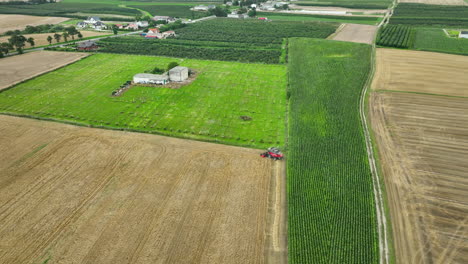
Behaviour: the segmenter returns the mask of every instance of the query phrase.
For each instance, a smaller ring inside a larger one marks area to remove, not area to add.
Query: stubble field
[[[394,240],[396,263],[468,263],[468,247],[466,243],[468,236],[468,162],[468,98],[452,96],[466,93],[467,88],[460,87],[454,76],[462,77],[466,68],[457,69],[453,66],[459,61],[453,55],[442,61],[439,56],[448,56],[443,54],[389,50],[378,50],[377,57],[378,64],[373,88],[378,89],[382,83],[390,84],[391,91],[373,91],[370,100],[370,116],[378,149],[389,202]],[[399,58],[383,64],[381,56],[390,55]],[[408,67],[407,61],[411,64],[421,66],[412,68]],[[447,72],[445,65],[453,72]],[[413,73],[413,81],[408,77]],[[412,92],[415,86],[418,93]],[[466,57],[457,58],[466,61]]]
[[[269,190],[275,190],[283,172],[282,163],[260,158],[256,150],[149,135],[92,129],[14,117],[0,116],[0,151],[2,155],[0,162],[0,220],[0,263],[261,263],[269,260],[275,254],[284,249],[284,241],[280,241],[282,227],[277,214],[281,209],[280,200]]]
[[[344,41],[359,43],[371,44],[374,40],[377,30],[377,26],[370,25],[348,24],[344,24],[344,26],[333,38],[333,40]]]
[[[82,53],[58,52],[43,51],[33,52],[1,59],[0,68],[0,90],[4,89],[22,81],[27,80],[41,74],[48,72],[86,57],[89,54]]]
[[[59,17],[48,17],[40,16],[18,15],[8,15],[0,14],[0,34],[6,32],[10,30],[20,30],[24,29],[28,25],[35,26],[45,24],[57,24],[70,19],[69,18]]]

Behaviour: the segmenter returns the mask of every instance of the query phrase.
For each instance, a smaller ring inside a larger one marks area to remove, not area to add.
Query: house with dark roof
[[[96,42],[89,40],[81,42],[80,41],[77,45],[77,50],[84,51],[90,51],[97,50],[99,48]]]

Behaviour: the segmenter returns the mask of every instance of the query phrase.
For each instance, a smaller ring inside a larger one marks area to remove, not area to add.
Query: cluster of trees
[[[18,53],[22,54],[26,43],[29,43],[33,48],[35,45],[35,39],[31,37],[28,38],[21,34],[16,34],[16,31],[8,40],[8,42],[0,43],[0,57],[4,57],[4,55],[8,53],[15,48]],[[79,39],[83,39],[83,35],[73,26],[65,28],[65,30],[62,34],[56,33],[52,36],[48,35],[47,40],[51,45],[54,38],[58,44],[62,38],[67,42],[70,36],[74,40],[76,35]]]
[[[179,63],[175,62],[170,62],[166,68],[167,69],[158,68],[160,67],[155,67],[151,72],[151,73],[156,74],[163,74],[165,72],[170,70],[175,67],[179,66]]]
[[[45,25],[32,26],[30,25],[26,26],[24,30],[10,30],[4,33],[8,36],[23,34],[27,34],[46,33],[51,33],[60,32],[66,29],[63,25],[43,24]]]

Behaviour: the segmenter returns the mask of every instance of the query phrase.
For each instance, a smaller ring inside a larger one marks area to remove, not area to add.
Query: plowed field
[[[283,173],[282,163],[260,158],[256,150],[149,135],[93,129],[12,117],[0,116],[0,199],[0,263],[242,263],[262,263],[284,253],[284,242],[279,239],[284,231],[281,221],[285,216],[271,212],[281,212],[281,195],[275,193]]]
[[[370,114],[389,202],[395,249],[396,263],[468,263],[468,174],[468,98],[462,97],[444,96],[467,94],[468,86],[463,87],[455,76],[462,78],[466,68],[457,69],[453,66],[466,61],[466,57],[423,52],[412,52],[380,49],[377,53],[377,70],[373,89],[378,88],[385,84],[394,91],[373,92],[370,99]],[[402,64],[406,65],[404,69],[397,67]],[[408,65],[420,65],[413,68]],[[412,93],[416,88],[418,93]]]
[[[379,90],[394,90],[412,92],[468,97],[468,56],[454,55],[430,52],[414,51],[394,49],[383,49],[377,49],[377,70],[373,84],[373,88]]]

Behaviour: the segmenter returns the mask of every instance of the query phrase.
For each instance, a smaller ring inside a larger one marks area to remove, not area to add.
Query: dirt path
[[[64,66],[90,55],[85,53],[62,52],[42,51],[37,52],[33,52],[1,59],[0,68],[0,90],[4,89],[18,83],[32,78],[36,76],[53,70]]]
[[[28,25],[34,26],[46,24],[57,24],[70,19],[71,18],[57,17],[44,17],[40,16],[18,15],[12,15],[0,14],[0,34],[6,32],[10,30],[22,30]]]
[[[378,27],[370,25],[350,24],[345,24],[343,28],[333,37],[333,40],[346,41],[360,43],[372,44],[374,40]]]
[[[391,215],[396,257],[396,263],[468,263],[468,193],[468,112],[468,98],[457,98],[441,96],[391,92],[374,92],[371,97],[370,110],[372,125],[378,144],[381,163],[385,181]]]
[[[277,204],[284,199],[284,194],[271,194],[272,190],[283,187],[284,169],[282,163],[260,158],[256,150],[142,134],[85,128],[28,119],[0,116],[0,172],[0,256],[1,263],[69,263],[263,263],[269,260],[272,252],[285,252],[282,242],[276,239],[284,234],[281,221],[284,216],[277,216],[269,210],[281,210],[282,206]],[[269,230],[270,224],[276,230]]]

